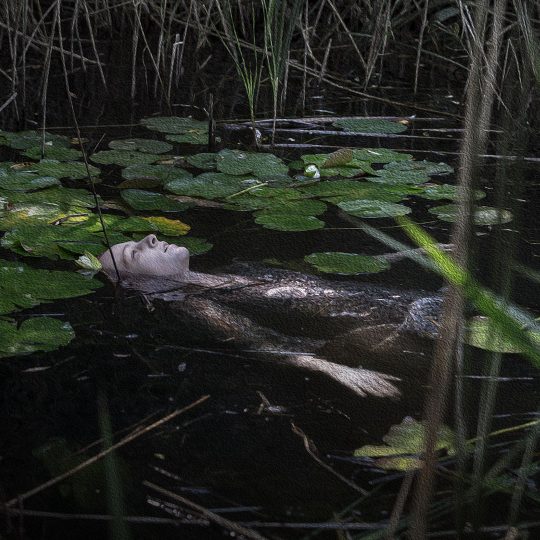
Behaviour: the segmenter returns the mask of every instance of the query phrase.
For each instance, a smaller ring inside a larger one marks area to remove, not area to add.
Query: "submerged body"
[[[175,328],[183,328],[189,337],[203,343],[220,343],[299,367],[324,373],[359,394],[390,396],[397,394],[397,390],[391,382],[394,378],[369,371],[341,365],[320,357],[321,351],[328,350],[328,342],[341,342],[351,335],[357,342],[359,335],[370,335],[369,340],[364,340],[362,347],[378,348],[387,343],[398,349],[401,336],[434,337],[437,333],[436,320],[442,300],[440,296],[417,291],[406,291],[353,282],[337,282],[286,270],[271,269],[258,265],[238,264],[227,268],[221,274],[203,274],[189,270],[189,254],[185,248],[173,249],[152,235],[139,242],[130,242],[112,247],[121,277],[127,286],[140,290],[154,304],[166,302],[166,308],[175,319]],[[115,277],[111,256],[108,252],[100,258],[108,276]]]

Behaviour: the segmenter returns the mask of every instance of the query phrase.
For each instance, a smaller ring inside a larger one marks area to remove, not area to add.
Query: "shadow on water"
[[[149,423],[208,394],[209,400],[117,451],[117,477],[104,481],[107,472],[102,462],[26,501],[23,507],[62,513],[107,514],[107,482],[121,488],[127,515],[150,516],[200,524],[180,529],[184,538],[221,538],[224,534],[157,492],[140,487],[145,480],[180,494],[235,522],[314,522],[337,520],[338,512],[363,497],[359,490],[380,491],[378,502],[359,508],[354,517],[360,522],[387,520],[397,486],[368,462],[350,458],[354,450],[365,444],[378,444],[390,426],[409,416],[420,418],[431,351],[429,342],[418,350],[375,354],[350,343],[337,343],[328,353],[335,362],[365,367],[400,377],[400,399],[360,398],[321,375],[260,361],[254,353],[192,342],[192,336],[181,334],[164,307],[151,305],[138,295],[122,299],[109,283],[91,297],[46,305],[33,310],[32,314],[58,313],[71,322],[78,338],[60,351],[0,363],[1,383],[0,469],[5,497],[25,492],[61,472],[62,457],[70,456],[71,467],[100,450],[100,443],[83,453],[82,449],[102,439],[97,395],[105,396],[113,432],[127,434],[144,418]],[[314,251],[356,251],[379,254],[380,246],[333,215],[324,216],[328,228],[308,234],[296,234],[290,242],[277,232],[255,227],[251,219],[234,212],[195,209],[181,215],[196,235],[208,238],[216,247],[193,263],[197,270],[212,271],[235,260],[260,261],[274,259],[299,264],[300,255]],[[130,71],[119,69],[106,97],[95,92],[90,73],[73,77],[80,124],[84,134],[94,145],[119,136],[136,136],[143,132],[136,124],[142,116],[162,112],[143,91],[135,104],[125,97]],[[538,399],[537,374],[520,358],[509,357],[504,365],[495,428],[526,422]],[[207,88],[218,89],[216,117],[229,118],[247,115],[240,85],[227,73],[211,81],[195,79],[177,91],[173,113],[201,115],[200,109],[207,105]],[[450,130],[441,136],[422,137],[430,130],[455,127],[454,119],[418,121],[418,139],[370,140],[370,145],[417,151],[420,158],[453,162],[458,138]],[[23,525],[30,538],[102,538],[107,523],[87,519],[35,521],[28,517]],[[338,115],[409,113],[359,99],[351,101],[314,87],[310,113],[316,115],[322,109]],[[364,281],[408,289],[439,290],[440,280],[404,261],[383,274],[366,277]],[[51,80],[49,129],[73,124],[63,105],[64,97],[59,78]],[[131,524],[134,538],[176,537],[178,530],[172,522],[166,527],[149,517],[148,523]],[[293,142],[342,147],[351,140],[307,133]],[[418,207],[426,229],[443,242],[449,229]],[[440,108],[448,89],[434,88],[423,93],[423,101]],[[530,202],[529,223],[524,225],[525,242],[536,242],[538,231],[533,230],[534,202]],[[533,308],[539,305],[531,291],[517,288],[517,300]],[[522,243],[524,263],[539,255]],[[279,538],[299,538],[298,531],[279,530]],[[301,429],[315,446],[311,448],[293,429],[293,424]],[[10,537],[17,538],[18,517],[11,517]],[[118,182],[118,173],[112,168],[104,183]],[[297,157],[304,150],[284,148],[286,157]],[[473,366],[469,381],[474,386],[481,371]],[[290,143],[291,134],[285,130],[276,142]],[[485,241],[483,266],[489,258],[490,243]],[[483,172],[488,190],[491,164]],[[13,259],[12,253],[1,251],[4,258]],[[181,147],[180,151],[194,153],[193,148]],[[69,126],[61,132],[73,134]]]

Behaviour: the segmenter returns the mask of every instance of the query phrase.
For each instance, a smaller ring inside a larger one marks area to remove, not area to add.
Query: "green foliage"
[[[469,322],[467,330],[466,341],[471,346],[492,352],[507,353],[522,353],[523,349],[502,334],[495,323],[487,317],[477,316],[472,318]],[[537,343],[540,347],[540,330],[526,331],[532,341]]]
[[[114,140],[109,142],[109,146],[112,150],[131,151],[135,151],[152,154],[160,154],[168,152],[172,150],[173,146],[163,141],[152,139],[133,138],[129,139]]]
[[[34,146],[27,149],[23,154],[26,157],[36,160],[44,159],[62,161],[73,161],[82,158],[83,155],[81,151],[76,149],[62,146],[53,146],[45,145],[44,150],[44,155],[42,155],[42,150],[41,146]]]
[[[0,190],[15,191],[30,191],[42,189],[56,185],[60,185],[60,181],[56,178],[48,176],[39,176],[30,172],[0,169]]]
[[[74,272],[35,269],[22,263],[0,260],[0,314],[6,314],[17,310],[29,308],[54,300],[80,296],[88,294],[102,285],[99,281],[89,279]]]
[[[389,218],[397,216],[401,216],[410,213],[411,209],[403,205],[377,200],[355,200],[338,203],[338,205],[341,209],[354,216],[362,218]]]
[[[407,126],[398,122],[381,119],[356,118],[354,119],[340,119],[334,122],[333,126],[338,127],[350,132],[369,133],[390,133],[388,134],[396,133],[400,133],[406,130]]]
[[[171,134],[182,134],[187,133],[193,130],[207,130],[207,122],[195,120],[189,117],[183,117],[172,116],[168,117],[150,117],[141,119],[141,124],[151,130]]]
[[[73,330],[70,324],[50,317],[38,317],[24,320],[18,328],[14,322],[4,320],[0,320],[0,358],[6,357],[23,355],[32,353],[36,351],[50,351],[66,345],[75,337]]]
[[[194,167],[207,171],[211,171],[216,170],[217,166],[217,160],[216,162],[217,154],[215,153],[200,153],[185,157],[187,162]]]
[[[257,177],[262,179],[277,176],[286,176],[288,172],[288,168],[281,159],[272,154],[262,153],[247,152],[236,150],[230,150],[226,149],[219,152],[216,158],[217,168],[220,172],[231,175],[244,175],[253,174]]]
[[[96,163],[108,165],[113,165],[113,164],[125,167],[130,165],[143,164],[151,164],[163,158],[160,155],[132,150],[104,150],[91,155],[91,160]]]
[[[252,176],[241,176],[231,175],[223,173],[208,172],[195,177],[189,177],[173,180],[165,184],[165,189],[175,194],[210,199],[215,199],[224,198],[239,192],[247,187],[251,184],[257,182]]]
[[[447,199],[456,201],[458,198],[458,190],[457,186],[448,184],[441,184],[439,185],[426,185],[424,191],[417,193],[420,197],[431,200],[442,200]],[[477,200],[485,197],[485,192],[481,190],[475,190],[474,195]]]
[[[371,256],[352,253],[332,252],[327,252],[323,253],[312,253],[303,259],[317,268],[320,272],[347,275],[355,275],[365,273],[375,273],[383,271],[389,268],[390,264],[386,260]]]
[[[204,145],[208,143],[208,134],[207,130],[190,130],[189,132],[182,134],[170,134],[166,136],[166,139],[172,142],[183,144],[187,144]]]
[[[483,226],[503,224],[512,221],[513,217],[510,211],[493,207],[483,206],[473,208],[473,220],[475,225]],[[440,206],[429,209],[429,212],[435,215],[443,221],[454,222],[458,219],[459,206],[452,204]]]
[[[75,161],[63,162],[55,160],[43,160],[38,162],[25,165],[21,170],[28,172],[31,172],[39,176],[43,176],[54,177],[59,179],[63,178],[67,178],[75,180],[86,178],[88,175],[86,167],[84,163]],[[91,176],[98,176],[101,170],[89,164],[89,171]]]
[[[409,171],[413,171],[422,172],[428,175],[444,175],[452,173],[454,169],[446,163],[440,162],[438,163],[425,160],[420,161],[410,160],[395,161],[385,164],[383,168],[388,170]]]
[[[192,206],[186,203],[177,201],[161,193],[153,192],[137,189],[125,189],[120,193],[123,200],[136,210],[156,210],[166,212],[178,212],[183,211]]]
[[[296,232],[320,229],[324,227],[324,222],[311,215],[296,215],[284,213],[275,213],[263,211],[256,214],[255,222],[261,225],[265,228],[274,230]]]
[[[401,424],[393,425],[383,439],[386,445],[367,445],[362,447],[354,452],[355,457],[364,457],[375,458],[375,465],[386,470],[415,470],[422,466],[420,455],[425,452],[425,444],[426,430],[424,424],[406,416]],[[445,450],[450,454],[455,453],[455,436],[451,429],[444,424],[440,427],[435,447],[436,450]]]
[[[2,144],[18,150],[26,150],[37,146],[41,147],[43,140],[43,131],[30,130],[29,131],[15,132],[0,131],[0,144]],[[70,146],[69,138],[63,136],[45,132],[44,136],[45,146],[51,147],[53,146],[66,148]]]
[[[409,154],[398,152],[384,148],[358,148],[353,150],[353,158],[360,161],[365,161],[371,163],[383,164],[398,161],[408,161],[413,160],[413,156]]]

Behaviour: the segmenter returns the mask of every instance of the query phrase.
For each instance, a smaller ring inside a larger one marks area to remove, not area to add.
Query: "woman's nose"
[[[156,247],[158,243],[158,239],[157,238],[154,234],[149,234],[151,235],[146,236],[143,241],[150,247],[152,248]]]

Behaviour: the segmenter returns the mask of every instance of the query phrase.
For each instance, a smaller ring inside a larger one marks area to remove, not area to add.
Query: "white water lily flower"
[[[304,173],[305,176],[311,178],[318,179],[320,178],[320,174],[319,170],[316,165],[311,164],[306,167]]]

